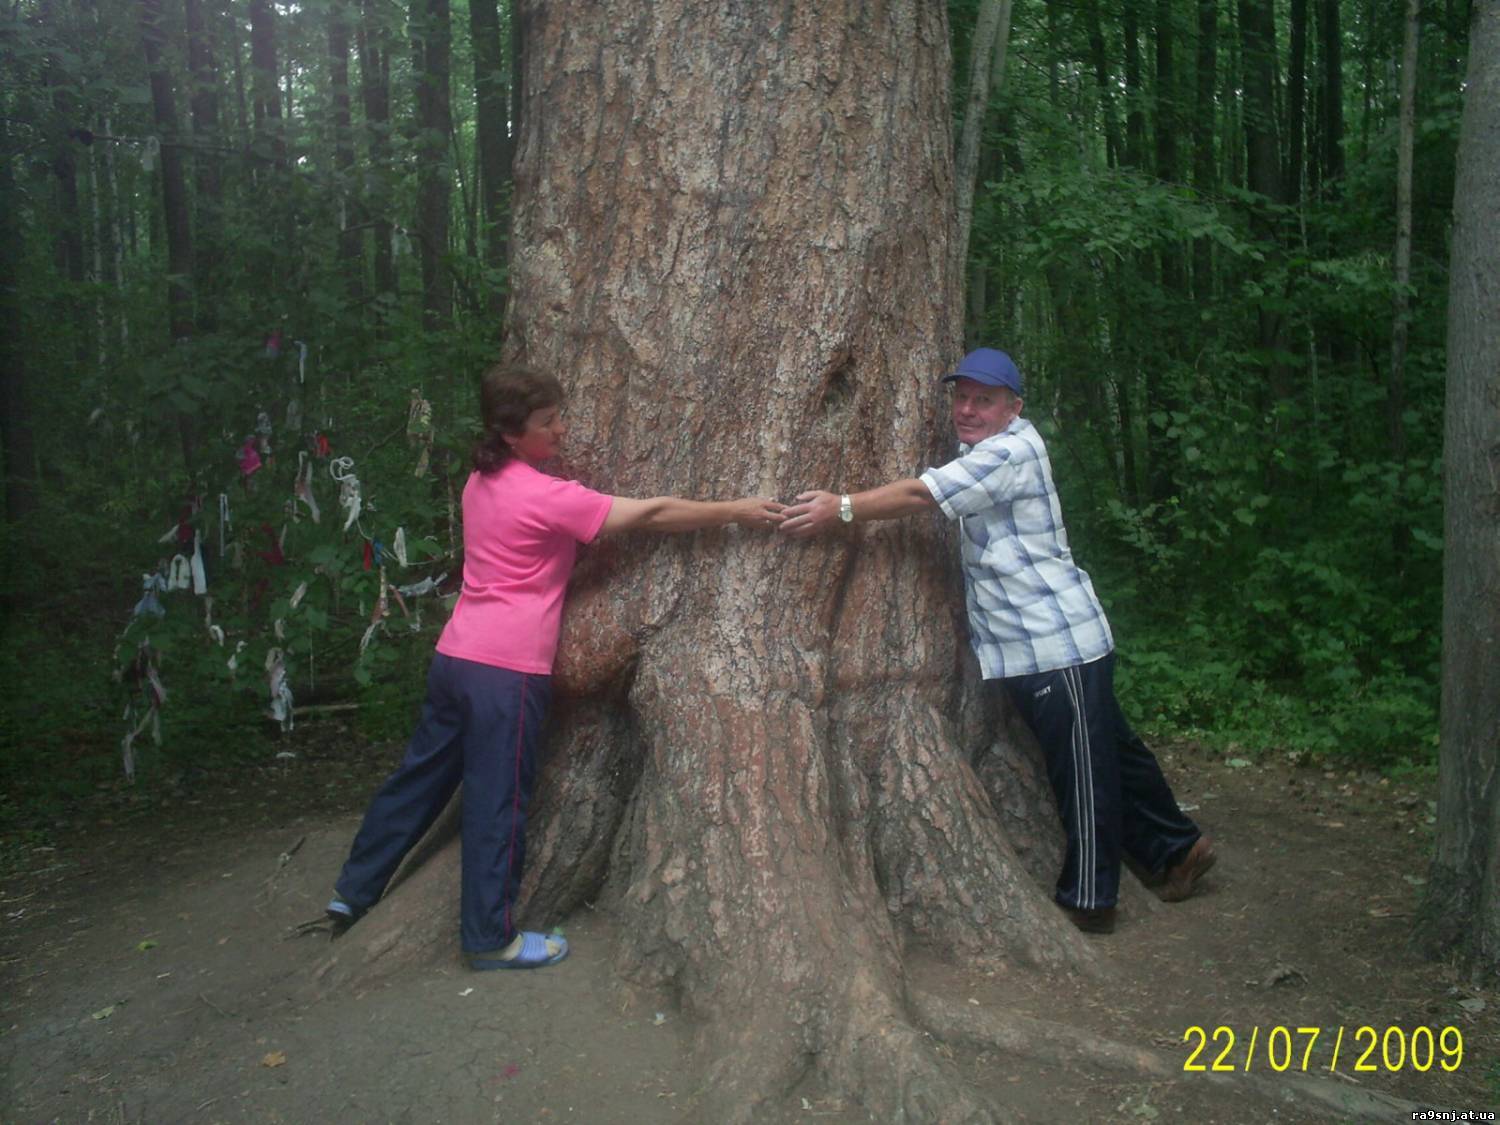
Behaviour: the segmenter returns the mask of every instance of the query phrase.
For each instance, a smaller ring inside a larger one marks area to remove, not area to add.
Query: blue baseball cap
[[[1023,384],[1021,374],[1013,361],[1005,352],[990,348],[980,348],[967,354],[959,364],[955,371],[943,377],[943,382],[949,382],[962,378],[971,379],[982,384],[1007,388],[1018,396],[1023,396]]]

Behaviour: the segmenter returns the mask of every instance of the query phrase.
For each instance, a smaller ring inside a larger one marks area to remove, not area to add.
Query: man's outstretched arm
[[[937,505],[927,486],[918,478],[906,478],[869,490],[850,495],[853,522],[894,519],[933,509]],[[840,495],[820,490],[800,493],[796,498],[799,503],[784,510],[785,521],[779,527],[783,533],[799,538],[811,537],[840,522]]]

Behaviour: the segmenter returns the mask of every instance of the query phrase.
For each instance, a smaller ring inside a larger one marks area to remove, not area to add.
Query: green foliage
[[[970,267],[986,298],[969,320],[969,340],[1008,348],[1028,377],[1027,411],[1048,437],[1075,551],[1107,602],[1119,646],[1121,692],[1144,722],[1242,746],[1349,756],[1386,767],[1432,761],[1436,731],[1441,573],[1441,452],[1446,238],[1459,98],[1456,74],[1433,47],[1420,80],[1411,333],[1398,420],[1388,386],[1393,299],[1395,112],[1393,86],[1366,89],[1367,118],[1348,122],[1344,179],[1301,202],[1270,201],[1244,187],[1247,154],[1222,117],[1179,132],[1179,168],[1170,180],[1154,168],[1157,96],[1151,73],[1127,103],[1100,101],[1086,19],[1017,7],[1010,57],[1045,64],[1013,66],[991,110],[990,161],[976,203]],[[1105,114],[1121,139],[1131,109],[1143,130],[1134,168],[1123,151],[1105,152]],[[1182,174],[1204,129],[1216,140],[1210,183]],[[1178,49],[1177,124],[1187,125],[1194,110],[1182,84],[1196,62],[1191,39]],[[1399,42],[1398,20],[1368,31],[1368,44]],[[1236,28],[1220,22],[1220,81]],[[1103,61],[1112,83],[1122,76],[1122,57],[1112,49]],[[1311,189],[1317,170],[1292,169]],[[1238,93],[1220,85],[1220,108]]]

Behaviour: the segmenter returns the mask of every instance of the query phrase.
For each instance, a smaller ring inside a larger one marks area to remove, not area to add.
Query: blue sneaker
[[[364,913],[335,894],[325,908],[325,914],[335,925],[346,927],[353,925]]]

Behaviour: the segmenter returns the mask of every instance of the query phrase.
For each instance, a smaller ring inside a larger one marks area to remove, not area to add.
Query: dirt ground
[[[197,779],[149,800],[115,789],[67,822],[5,842],[0,887],[0,1122],[694,1122],[703,1076],[689,1053],[693,1027],[663,999],[626,989],[611,977],[612,922],[602,911],[561,920],[574,952],[563,965],[532,973],[471,973],[453,959],[367,990],[311,998],[309,978],[330,953],[328,934],[288,935],[319,914],[364,804],[400,747],[363,747],[329,721],[299,728],[291,759]],[[1102,979],[1043,980],[1026,971],[975,973],[919,949],[908,956],[911,987],[981,1027],[989,1016],[1046,1018],[1123,1046],[1119,1066],[1063,1052],[1044,1064],[955,1033],[939,1047],[960,1073],[1023,1121],[1337,1122],[1357,1112],[1280,1094],[1304,1067],[1333,1091],[1383,1091],[1426,1106],[1493,1112],[1500,1101],[1500,995],[1472,988],[1448,966],[1415,961],[1404,946],[1431,839],[1431,792],[1369,775],[1232,759],[1187,745],[1160,754],[1180,799],[1216,838],[1221,860],[1195,899],[1170,907],[1133,893],[1116,934],[1089,939],[1102,960]],[[861,1108],[809,1083],[760,1117],[773,1121],[869,1122]],[[1184,1063],[1215,1063],[1234,1073],[1184,1072]]]

